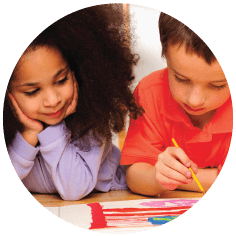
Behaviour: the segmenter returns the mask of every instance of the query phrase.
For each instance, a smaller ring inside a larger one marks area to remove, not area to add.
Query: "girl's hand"
[[[12,95],[13,94],[8,93],[8,96],[10,99],[11,106],[15,115],[20,122],[23,126],[24,127],[22,132],[21,133],[21,134],[26,141],[33,146],[37,146],[36,145],[38,141],[37,134],[44,130],[43,129],[43,125],[41,122],[30,118],[24,114],[18,105],[15,99]]]
[[[158,160],[155,166],[156,173],[156,177],[157,181],[161,183],[163,186],[169,190],[173,190],[175,189],[180,185],[187,184],[191,183],[193,179],[191,171],[189,169],[190,166],[195,174],[197,173],[197,165],[191,161],[182,149],[178,147],[168,147],[167,149],[158,156]]]
[[[73,74],[74,82],[74,95],[71,103],[68,107],[65,115],[65,118],[71,114],[73,114],[76,110],[78,98],[78,89],[79,91],[78,85],[75,79],[74,75]]]

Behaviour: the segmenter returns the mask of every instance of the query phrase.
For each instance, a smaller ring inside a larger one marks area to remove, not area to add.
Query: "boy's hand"
[[[158,160],[155,166],[156,173],[156,177],[157,181],[161,183],[164,187],[170,190],[175,190],[178,186],[179,185],[188,184],[192,182],[192,174],[190,170],[189,169],[190,166],[195,174],[197,173],[197,165],[191,161],[182,149],[178,147],[168,147],[167,149],[158,156]]]
[[[23,131],[21,134],[26,141],[33,146],[37,146],[36,145],[38,141],[37,134],[40,133],[43,129],[43,125],[40,121],[32,119],[25,115],[20,108],[17,103],[15,99],[12,95],[13,94],[8,93],[8,96],[10,99],[11,106],[15,115],[20,122],[23,126]]]
[[[71,103],[68,107],[65,115],[65,118],[71,114],[73,114],[76,110],[78,98],[78,92],[79,90],[77,82],[74,76],[74,75],[73,73],[74,85],[74,93],[73,98]]]

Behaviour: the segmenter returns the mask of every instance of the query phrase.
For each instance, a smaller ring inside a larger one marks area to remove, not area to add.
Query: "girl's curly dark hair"
[[[112,136],[112,132],[120,132],[123,128],[125,123],[126,115],[131,113],[134,118],[142,114],[143,110],[137,106],[133,97],[130,86],[134,79],[133,72],[133,66],[138,62],[138,56],[132,53],[130,49],[127,34],[125,30],[124,17],[121,4],[106,4],[92,7],[77,11],[62,18],[48,27],[40,34],[36,37],[25,51],[34,50],[38,47],[46,46],[53,47],[60,51],[63,57],[67,62],[74,73],[79,86],[79,95],[77,109],[75,113],[65,118],[66,126],[71,132],[71,139],[73,140],[85,137],[90,129],[96,137],[103,137],[109,140]],[[14,117],[6,95],[4,106],[4,114],[3,119],[5,139],[7,145],[11,143],[17,130],[20,131],[22,127],[18,120]],[[14,78],[14,71],[11,77]]]

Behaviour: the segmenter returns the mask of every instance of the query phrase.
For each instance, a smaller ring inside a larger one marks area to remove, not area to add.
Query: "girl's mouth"
[[[44,114],[47,116],[51,118],[55,118],[59,117],[62,113],[63,108],[62,108],[56,112],[52,113]]]

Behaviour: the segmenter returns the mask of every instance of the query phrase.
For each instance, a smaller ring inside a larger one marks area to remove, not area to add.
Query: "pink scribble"
[[[155,207],[168,207],[173,206],[171,207],[176,206],[193,206],[197,201],[198,203],[198,200],[178,199],[179,200],[171,199],[165,199],[163,200],[153,201],[140,203],[140,205],[144,206]]]

